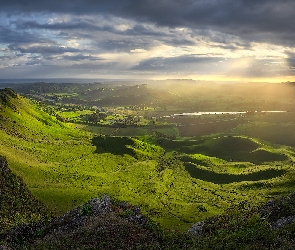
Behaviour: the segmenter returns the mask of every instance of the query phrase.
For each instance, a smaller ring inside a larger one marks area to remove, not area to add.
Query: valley
[[[176,230],[185,231],[194,223],[225,212],[229,208],[247,202],[253,207],[272,199],[295,191],[294,169],[295,155],[295,115],[294,86],[290,83],[240,86],[240,85],[193,84],[189,82],[158,82],[149,83],[123,82],[78,84],[70,83],[58,83],[9,84],[12,89],[0,89],[0,155],[6,158],[13,173],[22,178],[33,195],[47,206],[54,214],[59,215],[94,197],[100,197],[107,194],[116,199],[130,202],[140,207],[144,213],[164,227]],[[264,112],[266,111],[286,111],[284,112]],[[203,115],[190,115],[196,112]]]

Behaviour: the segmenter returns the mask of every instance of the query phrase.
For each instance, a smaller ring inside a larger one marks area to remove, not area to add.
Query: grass
[[[294,121],[294,116],[295,114],[293,110],[289,112],[282,113],[263,115],[258,115],[249,117],[248,122],[240,125],[233,129],[234,132],[242,134],[270,142],[274,144],[289,146],[294,147],[295,145],[294,143],[295,139],[293,131],[295,126]]]
[[[11,172],[5,158],[0,157],[0,188],[1,192],[0,203],[0,234],[7,230],[16,226],[22,223],[27,223],[40,220],[43,216],[43,219],[49,211],[41,203],[37,201],[33,195],[28,190],[26,186],[19,177],[18,177]]]
[[[178,132],[176,128],[172,126],[162,126],[164,127],[158,126],[129,126],[123,127],[125,126],[119,127],[105,126],[83,125],[79,125],[79,128],[83,129],[83,130],[91,132],[97,134],[109,135],[114,136],[130,136],[143,137],[147,135],[152,136],[156,133],[158,133],[163,134],[167,136],[176,137],[178,136]]]
[[[185,166],[186,169],[190,174],[193,178],[200,179],[208,182],[212,182],[218,184],[227,184],[235,182],[253,181],[257,181],[266,180],[278,177],[284,174],[285,172],[284,170],[270,169],[264,170],[257,172],[246,174],[241,174],[237,175],[231,174],[224,174],[216,173],[200,168],[199,168],[194,164],[190,163],[186,163]]]
[[[19,96],[8,98],[9,106],[1,102],[0,154],[5,156],[13,172],[23,179],[32,193],[55,213],[60,214],[92,197],[108,194],[122,200],[128,200],[133,204],[139,206],[156,221],[161,223],[165,227],[184,231],[194,222],[202,220],[213,215],[220,214],[232,204],[236,204],[245,200],[258,204],[267,200],[269,196],[275,196],[295,189],[290,162],[269,163],[262,165],[257,165],[247,162],[227,162],[229,155],[222,159],[206,155],[209,152],[217,152],[217,149],[224,147],[227,153],[236,148],[229,144],[235,141],[247,145],[247,154],[251,150],[261,149],[267,151],[276,156],[278,151],[271,147],[265,148],[250,139],[231,137],[224,137],[220,139],[206,138],[202,141],[186,139],[173,141],[161,138],[160,144],[154,145],[151,141],[125,137],[99,136],[80,129],[76,125],[61,122],[44,112],[39,105]],[[193,163],[209,169],[204,171],[216,173],[216,178],[227,179],[220,173],[230,165],[228,176],[232,174],[235,178],[248,177],[237,182],[214,182],[210,179],[195,178],[189,174],[180,156],[188,152],[187,157],[196,159]],[[267,185],[259,187],[258,183],[266,183]],[[234,155],[240,154],[242,150],[238,150]],[[195,153],[199,153],[199,158],[194,157]],[[285,149],[276,149],[283,153]],[[200,151],[204,146],[207,151]],[[273,189],[268,189],[271,184]],[[290,151],[288,157],[292,157]]]
[[[264,162],[283,161],[288,159],[288,157],[280,153],[276,152],[272,147],[268,148],[263,146],[262,144],[247,137],[237,136],[228,136],[220,135],[218,136],[202,137],[202,139],[194,140],[185,140],[179,141],[175,140],[171,143],[167,139],[163,146],[168,148],[172,146],[172,149],[177,149],[181,152],[188,154],[196,154],[196,153],[214,157],[220,158],[227,161],[242,162],[251,162],[257,164],[261,164]]]

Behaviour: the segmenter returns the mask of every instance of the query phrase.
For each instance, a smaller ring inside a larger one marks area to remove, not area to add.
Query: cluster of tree
[[[90,122],[96,123],[102,120],[103,120],[107,117],[107,113],[106,112],[97,110],[97,111],[91,114],[85,116],[86,120]]]

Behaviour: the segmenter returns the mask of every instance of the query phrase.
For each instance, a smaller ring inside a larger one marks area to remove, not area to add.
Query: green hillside
[[[40,202],[36,200],[19,177],[15,176],[10,170],[8,166],[5,158],[0,156],[0,191],[1,189],[0,198],[0,234],[6,230],[11,228],[21,223],[26,223],[39,220],[50,213]]]
[[[130,137],[117,137],[98,135],[80,130],[75,124],[64,123],[44,112],[38,104],[20,96],[10,89],[0,91],[1,102],[0,111],[0,155],[5,156],[13,172],[22,178],[33,195],[45,204],[53,213],[60,214],[92,198],[108,194],[117,199],[126,200],[141,207],[143,212],[164,226],[177,229],[187,229],[192,223],[220,213],[229,207],[244,201],[258,204],[268,199],[295,190],[294,173],[292,167],[293,151],[282,148],[276,149],[266,145],[262,149],[274,154],[283,156],[272,162],[257,161],[257,165],[251,162],[231,161],[227,158],[213,158],[213,154],[225,141],[214,144],[210,140],[204,144],[207,148],[200,150],[200,144],[191,151],[176,151],[181,146],[166,147],[163,143],[156,145],[151,141]],[[217,174],[221,173],[236,175],[238,179],[232,178],[225,182],[217,182],[200,175],[192,175],[187,168],[187,163],[194,164],[194,167]],[[250,151],[262,148],[262,145],[246,140]],[[253,180],[242,176],[252,173],[260,173]],[[184,149],[191,140],[182,141]],[[183,155],[193,160],[184,161]],[[195,164],[193,159],[200,159],[199,163]],[[274,176],[269,174],[270,170],[275,172]],[[241,151],[237,151],[236,155],[241,156]],[[267,173],[266,178],[262,173]]]

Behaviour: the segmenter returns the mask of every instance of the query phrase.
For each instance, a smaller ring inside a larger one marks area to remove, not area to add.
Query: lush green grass
[[[272,113],[261,115],[255,115],[249,116],[246,123],[240,125],[233,129],[234,132],[237,133],[267,141],[276,144],[294,147],[295,145],[295,136],[293,132],[295,128],[294,117],[295,119],[295,114],[294,110],[289,112],[277,113]]]
[[[185,166],[186,170],[189,172],[192,177],[206,181],[221,184],[227,184],[235,182],[252,181],[257,181],[266,180],[278,177],[284,174],[285,172],[284,170],[270,169],[252,173],[246,174],[241,174],[237,175],[231,174],[225,174],[215,173],[211,171],[209,171],[205,169],[199,168],[194,164],[190,163],[186,163]]]
[[[257,164],[261,164],[264,162],[283,161],[289,158],[281,152],[283,151],[276,151],[274,148],[265,146],[261,143],[256,140],[250,138],[239,136],[230,136],[220,135],[218,136],[211,136],[203,137],[197,140],[167,140],[161,141],[161,145],[165,148],[179,151],[188,154],[201,154],[213,157],[217,157],[223,159],[227,161],[242,162],[251,162]]]
[[[156,133],[158,133],[169,137],[177,137],[178,133],[177,129],[173,126],[123,126],[119,127],[105,126],[83,125],[79,125],[79,128],[96,134],[100,134],[118,136],[130,136],[135,137],[133,136],[140,137],[147,136],[152,136]]]
[[[1,192],[0,201],[0,234],[7,230],[16,226],[21,223],[27,223],[40,220],[43,217],[49,212],[41,203],[36,200],[28,190],[22,180],[11,172],[4,157],[0,157],[0,188]]]
[[[180,141],[171,141],[169,148],[164,145],[169,142],[161,139],[158,147],[147,141],[143,141],[133,138],[107,136],[103,137],[95,137],[92,133],[77,129],[76,125],[63,123],[46,113],[37,105],[21,97],[9,99],[9,105],[1,104],[0,154],[6,156],[12,170],[25,181],[32,193],[53,211],[59,214],[93,197],[109,194],[121,200],[127,200],[136,205],[140,205],[144,212],[166,227],[185,229],[192,223],[220,213],[232,204],[246,200],[255,204],[265,201],[269,196],[295,190],[290,162],[271,163],[264,165],[226,161],[229,157],[234,158],[228,153],[236,147],[230,146],[226,148],[228,154],[223,160],[203,155],[202,162],[208,161],[202,167],[210,167],[212,171],[218,173],[218,167],[221,172],[229,165],[231,170],[241,173],[240,169],[249,174],[258,173],[266,173],[272,169],[276,173],[286,173],[262,178],[250,179],[222,184],[215,183],[210,180],[194,178],[186,170],[178,153],[173,152],[174,149],[184,149],[186,153],[213,153],[228,145],[228,140],[242,140],[243,144],[248,145],[247,152],[262,147],[256,142],[248,139],[231,137],[224,137],[220,140],[210,138],[202,142],[188,140]],[[283,149],[275,149],[266,146],[261,149],[266,150],[274,155],[278,155],[278,151],[285,153]],[[206,151],[199,150],[203,147],[207,146]],[[234,154],[240,154],[242,148]],[[260,187],[257,183],[266,183]],[[290,151],[288,157],[292,157]],[[213,160],[213,164],[208,163]]]
[[[74,120],[80,121],[82,116],[88,115],[93,113],[93,111],[85,109],[85,110],[68,111],[60,111],[56,113],[65,119]]]

